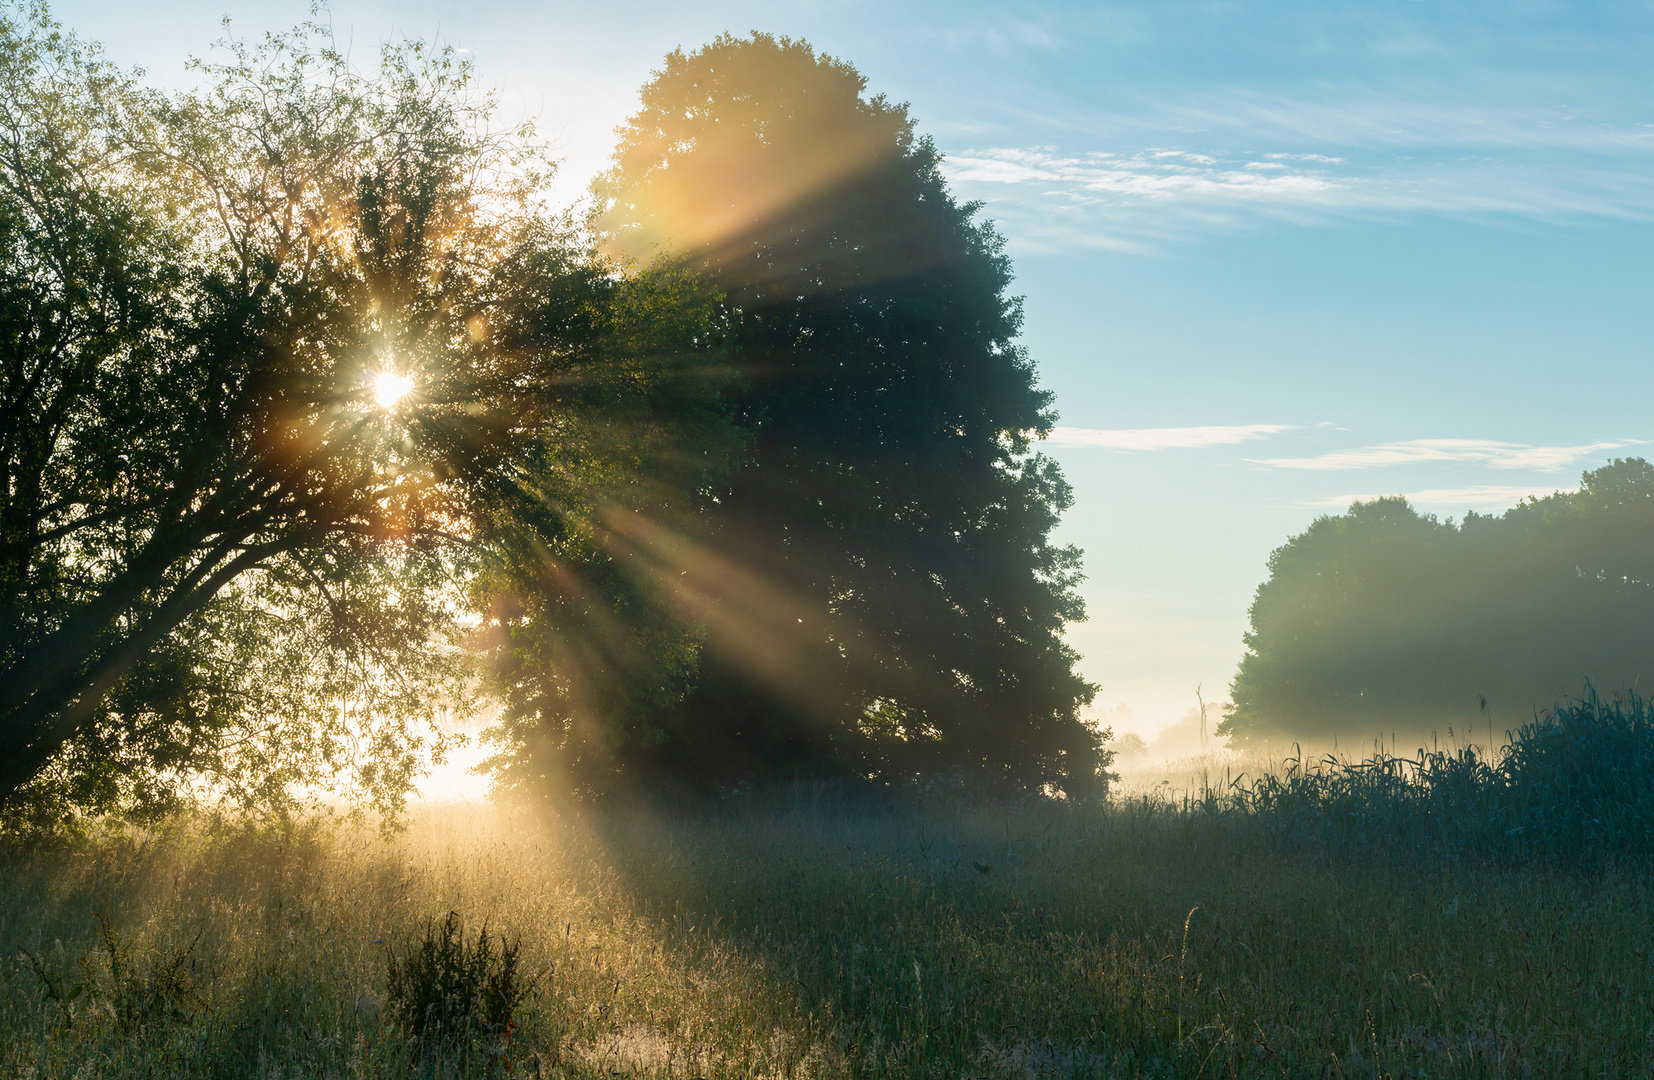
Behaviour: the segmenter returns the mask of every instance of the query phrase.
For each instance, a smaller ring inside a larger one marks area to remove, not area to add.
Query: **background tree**
[[[759,35],[723,38],[691,55],[676,51],[642,92],[642,109],[622,128],[612,170],[595,183],[597,229],[616,258],[636,266],[661,257],[708,280],[721,295],[713,320],[740,383],[730,401],[747,439],[727,482],[691,511],[613,522],[605,542],[633,580],[668,597],[685,624],[705,628],[704,652],[692,689],[670,708],[656,710],[657,735],[632,758],[642,770],[728,778],[762,767],[841,767],[896,776],[955,765],[996,784],[1054,783],[1076,792],[1097,784],[1107,756],[1076,712],[1093,694],[1061,636],[1065,622],[1082,618],[1077,550],[1052,545],[1048,535],[1072,496],[1056,465],[1030,448],[1051,426],[1050,394],[1037,388],[1033,364],[1015,341],[1022,319],[1001,237],[948,194],[934,145],[916,135],[904,108],[864,94],[865,82],[848,64],[815,55],[807,44]]]
[[[1243,657],[1232,687],[1232,708],[1219,731],[1241,742],[1301,739],[1447,736],[1448,730],[1481,743],[1519,725],[1559,699],[1579,694],[1587,677],[1605,691],[1635,686],[1654,666],[1654,466],[1629,458],[1584,474],[1580,490],[1527,501],[1498,517],[1470,514],[1460,526],[1420,514],[1399,497],[1354,504],[1346,515],[1323,517],[1271,555],[1269,579],[1257,590]]]
[[[570,228],[536,201],[544,174],[525,131],[498,132],[453,54],[412,44],[384,50],[376,76],[356,73],[316,26],[251,47],[235,42],[210,91],[169,99],[143,90],[33,8],[0,15],[0,470],[0,801],[13,813],[151,802],[202,776],[231,784],[259,762],[262,797],[279,800],[298,780],[329,781],[339,768],[385,806],[404,792],[427,724],[464,673],[449,639],[464,579],[486,563],[507,527],[533,528],[544,541],[581,532],[611,490],[636,482],[625,425],[659,418],[657,385],[677,359],[650,351],[651,278],[620,283],[603,271]]]

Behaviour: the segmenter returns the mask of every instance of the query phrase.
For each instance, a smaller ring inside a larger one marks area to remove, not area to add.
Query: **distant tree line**
[[[330,790],[392,814],[453,720],[488,695],[504,703],[495,776],[520,793],[595,793],[707,785],[758,771],[825,771],[890,783],[929,769],[964,769],[985,786],[1091,792],[1107,781],[1103,736],[1077,717],[1095,689],[1077,675],[1061,628],[1079,617],[1077,553],[1048,539],[1071,494],[1055,464],[1032,450],[1055,417],[1016,338],[1021,320],[1001,239],[945,189],[935,148],[848,66],[762,34],[673,55],[645,92],[586,220],[544,204],[547,158],[527,130],[492,127],[492,104],[454,53],[413,43],[384,49],[376,74],[355,71],[318,26],[231,48],[200,91],[165,96],[112,67],[36,7],[0,7],[0,690],[0,810],[13,822],[105,811],[162,813],[204,793],[285,814],[304,793]]]
[[[1472,513],[1457,524],[1420,513],[1399,496],[1355,503],[1344,515],[1322,517],[1271,555],[1268,580],[1258,589],[1228,714],[1218,732],[1241,744],[1341,737],[1356,744],[1375,738],[1447,738],[1450,731],[1462,742],[1496,742],[1556,703],[1581,696],[1587,679],[1602,692],[1647,687],[1654,674],[1654,466],[1641,459],[1624,459],[1584,474],[1578,491],[1530,499],[1497,517]]]

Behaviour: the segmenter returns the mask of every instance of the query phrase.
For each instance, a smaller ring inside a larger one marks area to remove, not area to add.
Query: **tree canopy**
[[[1526,501],[1500,516],[1470,514],[1458,525],[1421,514],[1399,497],[1354,504],[1345,515],[1323,517],[1274,553],[1252,607],[1246,649],[1232,687],[1232,709],[1218,731],[1244,743],[1293,738],[1459,735],[1484,741],[1491,721],[1495,740],[1559,700],[1580,695],[1586,678],[1605,691],[1639,686],[1654,664],[1654,465],[1628,458],[1584,474],[1579,490]]]
[[[352,67],[320,26],[228,46],[195,93],[152,92],[34,8],[0,10],[0,470],[0,810],[10,819],[120,808],[158,812],[203,791],[283,813],[302,789],[333,789],[393,813],[428,755],[443,752],[448,717],[491,695],[503,702],[494,775],[505,788],[602,791],[661,777],[716,779],[770,767],[826,768],[894,778],[955,766],[989,783],[1089,791],[1106,780],[1107,753],[1076,711],[1091,696],[1061,629],[1079,616],[1077,553],[1048,539],[1071,494],[1056,465],[1031,450],[1054,417],[1017,338],[1021,316],[1001,238],[947,193],[935,148],[848,66],[761,34],[670,57],[623,136],[589,222],[544,203],[548,161],[528,128],[495,128],[492,103],[454,52],[411,42],[384,48],[372,73]]]
[[[317,26],[232,49],[227,64],[206,68],[210,90],[172,97],[145,90],[35,8],[0,12],[0,470],[0,803],[52,811],[164,800],[193,778],[278,800],[296,784],[350,782],[388,806],[402,795],[433,720],[467,678],[455,636],[465,583],[502,550],[501,536],[552,544],[582,535],[604,495],[648,477],[649,441],[677,422],[661,404],[681,358],[683,305],[654,300],[683,290],[650,274],[615,279],[564,220],[538,203],[543,168],[526,132],[493,130],[490,104],[452,53],[412,44],[384,49],[376,75],[355,72]]]
[[[634,759],[640,769],[730,777],[751,769],[826,765],[891,775],[955,766],[989,783],[1051,783],[1076,793],[1097,784],[1107,756],[1076,710],[1093,695],[1062,636],[1064,623],[1084,617],[1077,593],[1079,552],[1052,544],[1048,536],[1072,495],[1056,465],[1030,448],[1052,425],[1051,399],[1017,340],[1022,317],[1001,237],[949,194],[935,146],[917,134],[905,108],[868,94],[855,69],[799,42],[757,34],[671,55],[641,95],[642,109],[622,127],[612,169],[595,183],[595,227],[607,250],[626,265],[675,264],[715,287],[717,345],[738,379],[728,399],[744,438],[726,481],[684,513],[626,520],[611,541],[632,577],[669,589],[678,617],[705,634],[698,672],[654,717],[658,738]]]

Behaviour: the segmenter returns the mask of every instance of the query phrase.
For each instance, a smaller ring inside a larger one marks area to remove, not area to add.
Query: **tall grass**
[[[1654,1075],[1654,876],[1649,875],[1652,723],[1646,700],[1629,696],[1575,702],[1522,729],[1496,760],[1468,750],[1309,763],[1175,798],[1146,794],[1087,808],[1038,799],[1013,807],[975,805],[958,783],[920,786],[908,801],[855,799],[821,786],[732,795],[717,808],[687,815],[571,809],[557,817],[482,808],[428,806],[394,842],[366,832],[227,830],[183,823],[169,833],[114,832],[0,858],[0,1076],[30,1077],[733,1077],[1613,1077]]]
[[[1032,803],[1014,811],[949,802],[885,807],[799,787],[787,795],[684,818],[572,811],[552,820],[488,809],[429,808],[393,843],[360,833],[112,835],[0,865],[0,942],[25,946],[51,978],[44,980],[21,951],[0,966],[0,1075],[26,1077],[670,1076],[675,1077],[1600,1077],[1650,1074],[1654,884],[1639,861],[1590,866],[1425,859],[1385,847],[1353,860],[1280,845],[1229,846],[1200,814],[1146,802],[1087,809]],[[423,1042],[388,998],[395,958],[412,956],[453,910],[456,939],[511,941],[521,971],[545,974],[485,1039]],[[186,987],[188,1008],[135,1010],[120,997],[143,987]],[[127,990],[112,976],[100,916],[123,959]]]
[[[1192,828],[1205,829],[1208,842],[1356,855],[1379,848],[1427,858],[1466,856],[1557,861],[1654,855],[1654,709],[1634,691],[1606,700],[1590,688],[1583,699],[1559,705],[1512,734],[1507,745],[1494,754],[1473,745],[1449,750],[1421,749],[1412,758],[1380,750],[1359,762],[1333,756],[1286,759],[1280,769],[1233,777],[1215,789],[1207,785],[1177,808]]]

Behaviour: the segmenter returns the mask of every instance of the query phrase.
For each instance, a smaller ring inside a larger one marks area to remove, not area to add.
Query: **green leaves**
[[[1294,738],[1450,737],[1493,743],[1589,679],[1606,686],[1633,686],[1654,655],[1654,466],[1632,458],[1586,473],[1578,492],[1530,500],[1497,518],[1473,514],[1457,525],[1419,514],[1398,497],[1354,504],[1346,515],[1323,518],[1271,555],[1269,579],[1258,590],[1243,658],[1233,686],[1233,709],[1219,731],[1242,741]]]
[[[77,811],[163,809],[206,791],[280,816],[329,791],[390,815],[475,691],[475,668],[458,644],[474,575],[519,551],[591,536],[600,508],[626,503],[660,457],[692,483],[718,460],[720,415],[715,386],[702,346],[705,302],[671,274],[616,281],[538,194],[548,167],[527,130],[491,127],[492,106],[453,52],[412,43],[385,49],[378,75],[355,72],[315,25],[253,44],[232,40],[208,90],[167,99],[108,72],[89,50],[31,8],[0,27],[0,77],[12,79],[0,122],[0,241],[13,254],[0,276],[0,461],[7,501],[0,509],[0,803],[13,820],[49,821]],[[409,381],[405,397],[380,403],[373,382],[384,371]],[[679,415],[705,441],[689,457],[676,452]]]
[[[468,943],[457,912],[450,911],[440,924],[428,919],[422,940],[387,953],[386,1001],[404,1030],[427,1052],[436,1048],[470,1047],[476,1039],[491,1039],[496,1054],[504,1047],[516,1025],[515,1010],[535,988],[538,978],[525,978],[518,968],[520,945],[490,936],[485,924]]]
[[[166,97],[113,70],[35,7],[0,17],[0,574],[0,817],[46,825],[81,812],[159,813],[215,797],[280,818],[333,793],[393,818],[411,783],[486,683],[504,702],[498,775],[506,786],[605,789],[658,772],[803,764],[894,776],[958,765],[990,785],[1095,789],[1108,757],[1076,712],[1094,689],[1076,674],[1062,624],[1079,617],[1077,553],[1048,542],[1070,493],[1054,463],[1028,451],[1054,419],[1016,338],[1021,319],[1000,237],[948,194],[935,148],[848,66],[788,40],[723,38],[694,56],[673,55],[625,134],[588,235],[542,202],[549,163],[527,127],[494,128],[492,102],[453,51],[412,42],[384,48],[375,75],[352,69],[320,25],[227,45],[201,91]],[[379,398],[386,376],[407,392]]]
[[[1051,546],[1048,534],[1071,496],[1054,463],[1028,453],[1030,440],[1051,426],[1050,400],[1015,341],[1021,318],[1000,236],[948,193],[935,147],[917,135],[904,109],[863,93],[865,82],[847,63],[816,55],[806,43],[759,34],[669,56],[622,133],[612,170],[593,185],[603,246],[626,265],[675,264],[703,276],[720,294],[712,322],[739,380],[729,397],[746,438],[729,477],[691,512],[651,521],[647,541],[620,564],[633,579],[655,581],[688,625],[705,628],[704,656],[692,691],[657,721],[667,738],[657,753],[625,752],[638,769],[713,780],[759,768],[829,768],[896,777],[960,764],[984,783],[1015,787],[1050,782],[1076,793],[1098,785],[1106,756],[1076,713],[1094,690],[1072,670],[1076,657],[1061,640],[1063,622],[1080,617],[1076,552]]]

